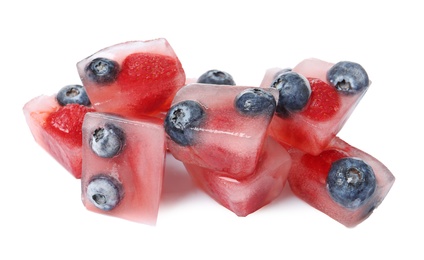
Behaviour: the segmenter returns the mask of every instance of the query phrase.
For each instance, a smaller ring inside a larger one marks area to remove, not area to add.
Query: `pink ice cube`
[[[98,112],[108,112],[126,116],[136,117],[144,115],[154,115],[158,113],[167,111],[177,90],[183,86],[186,80],[184,71],[180,62],[174,51],[166,39],[161,38],[147,41],[131,41],[118,44],[103,49],[84,59],[77,63],[77,69],[83,84],[92,103]]]
[[[284,148],[271,138],[267,138],[261,156],[253,173],[249,173],[247,177],[238,179],[230,177],[228,173],[217,171],[186,163],[184,164],[190,175],[197,185],[218,202],[239,216],[246,216],[268,204],[280,194],[285,185],[291,164],[291,159],[285,148]]]
[[[27,124],[36,142],[60,164],[77,179],[81,178],[82,159],[81,128],[84,116],[88,112],[93,112],[94,108],[76,104],[70,104],[63,106],[58,103],[55,95],[41,95],[30,100],[24,105],[23,110]]]
[[[255,170],[266,135],[267,129],[275,110],[275,101],[278,92],[274,89],[260,89],[251,87],[207,84],[193,84],[187,85],[178,91],[173,101],[172,106],[165,119],[165,128],[168,138],[167,142],[169,150],[175,158],[185,163],[207,168],[213,171],[227,172],[228,176],[237,178],[252,174]],[[250,98],[244,99],[247,95]],[[244,109],[244,112],[239,112]]]
[[[325,150],[318,155],[314,156],[295,148],[287,149],[292,158],[293,163],[288,180],[290,186],[294,194],[311,205],[344,225],[348,227],[352,227],[360,223],[372,214],[374,209],[379,206],[388,193],[394,182],[395,178],[388,168],[375,158],[368,154],[350,145],[336,137]]]
[[[149,224],[155,224],[157,217],[163,181],[165,154],[165,136],[162,121],[150,118],[136,119],[130,119],[102,113],[88,113],[84,119],[83,132],[82,197],[82,201],[88,210],[133,221]]]
[[[294,67],[293,71],[307,78],[312,91],[308,102],[302,110],[287,114],[277,114],[273,119],[269,128],[269,134],[278,141],[299,148],[306,152],[317,155],[325,148],[341,129],[352,113],[366,92],[368,86],[355,93],[344,93],[331,86],[327,80],[327,73],[334,64],[316,59],[308,59],[303,61]],[[267,70],[260,87],[270,87],[281,69],[279,68],[275,68]]]

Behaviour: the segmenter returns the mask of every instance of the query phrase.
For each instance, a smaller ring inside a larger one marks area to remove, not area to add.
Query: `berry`
[[[256,88],[251,88],[253,89],[248,89],[240,93],[235,99],[235,106],[238,112],[244,115],[253,116],[262,114],[271,115],[275,112],[276,106],[276,102],[274,96],[270,93],[262,89]]]
[[[344,152],[339,150],[324,150],[318,155],[313,155],[306,153],[302,156],[301,161],[302,164],[311,171],[317,171],[315,172],[321,173],[320,180],[321,178],[325,180],[327,176],[333,162],[348,156],[349,155]]]
[[[123,194],[122,189],[122,185],[114,178],[108,175],[100,174],[92,178],[87,187],[87,196],[91,202],[98,208],[105,211],[110,211],[118,205],[122,198]]]
[[[121,129],[112,124],[107,124],[103,127],[97,128],[93,133],[89,142],[91,148],[94,153],[103,158],[111,158],[119,154],[123,147],[125,142],[124,133]]]
[[[332,87],[328,84],[316,78],[308,78],[310,85],[312,90],[309,103],[302,113],[308,118],[315,121],[324,121],[328,120],[334,116],[338,112],[340,108],[340,97],[337,91]]]
[[[61,106],[64,106],[68,104],[77,104],[81,105],[88,106],[91,104],[85,89],[83,86],[79,85],[68,85],[59,90],[57,94],[56,98],[58,102]]]
[[[58,138],[69,144],[78,146],[82,146],[82,126],[84,117],[87,112],[93,112],[94,109],[81,105],[75,104],[68,104],[68,105],[61,107],[56,111],[50,113],[46,120],[44,127],[46,130]]]
[[[182,146],[187,146],[192,145],[195,141],[195,130],[192,128],[198,127],[202,122],[205,116],[205,113],[201,105],[195,101],[187,100],[176,104],[171,107],[166,115],[164,123],[165,131],[173,141]]]
[[[288,113],[302,110],[307,104],[311,94],[311,88],[309,83],[307,79],[303,76],[295,72],[288,71],[280,74],[273,82],[271,85],[272,88],[276,88],[279,92],[279,99],[276,111],[279,115],[288,115]]]
[[[332,165],[327,177],[327,189],[331,197],[339,204],[350,209],[355,209],[362,205],[374,192],[376,188],[376,179],[372,168],[362,160],[356,158],[348,157],[335,161]]]
[[[219,70],[209,70],[203,74],[198,78],[197,83],[213,84],[222,85],[236,85],[236,84],[232,77],[229,73]]]
[[[96,58],[91,61],[85,69],[88,78],[97,83],[100,84],[104,85],[112,83],[116,80],[119,70],[119,66],[117,62],[104,58]]]
[[[141,86],[146,85],[146,86],[157,85],[156,88],[161,89],[158,87],[164,87],[169,84],[174,85],[170,83],[173,82],[180,72],[179,68],[180,64],[175,58],[161,54],[149,53],[132,53],[125,58],[122,63],[120,72],[117,81],[123,90],[128,90],[135,91],[131,89],[133,88],[140,90]],[[169,95],[168,91],[162,91],[166,93],[160,93],[158,94]],[[153,91],[152,89],[146,90],[147,91]]]
[[[359,64],[352,62],[345,61],[341,61],[332,66],[327,73],[327,81],[334,87],[339,91],[343,93],[350,94],[356,93],[361,91],[369,86],[369,79],[367,73],[363,67]]]

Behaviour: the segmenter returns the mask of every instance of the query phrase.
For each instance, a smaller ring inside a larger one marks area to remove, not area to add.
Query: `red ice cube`
[[[253,173],[245,174],[248,177],[236,178],[228,177],[229,173],[217,171],[186,163],[184,164],[188,172],[197,185],[219,203],[239,216],[246,216],[268,204],[280,194],[286,183],[291,164],[291,159],[286,149],[271,138],[268,137],[264,145],[261,156]]]
[[[240,113],[236,107],[235,100],[244,93],[256,90],[252,87],[205,84],[193,84],[187,85],[178,91],[173,101],[173,105],[165,119],[165,125],[174,117],[176,118],[184,112],[182,109],[173,109],[183,102],[189,101],[197,103],[198,109],[203,111],[200,119],[201,123],[195,126],[189,126],[184,131],[189,132],[193,139],[191,144],[180,144],[169,136],[173,134],[168,131],[168,148],[175,158],[187,164],[192,164],[215,171],[225,172],[228,176],[237,178],[252,174],[257,164],[266,135],[267,129],[275,110],[275,99],[277,99],[277,91],[271,88],[259,90],[271,98],[274,103],[256,115],[248,115]]]
[[[344,225],[348,227],[353,227],[365,220],[384,199],[395,181],[395,178],[388,168],[375,158],[368,154],[350,145],[336,137],[325,150],[318,155],[311,155],[293,147],[287,150],[292,157],[293,163],[288,179],[289,184],[294,194],[311,205]],[[341,162],[345,162],[351,160],[356,164],[345,164],[350,167],[339,167]],[[341,189],[342,193],[329,192],[335,186]],[[336,182],[329,178],[330,172],[337,175]],[[374,173],[367,177],[367,171]]]
[[[82,195],[82,201],[88,210],[133,221],[152,225],[156,223],[163,181],[165,154],[165,136],[162,121],[150,118],[136,119],[130,119],[102,113],[88,113],[85,118],[83,126],[83,146]]]
[[[276,140],[298,148],[306,152],[316,155],[322,151],[339,132],[366,92],[367,87],[358,92],[346,94],[336,90],[336,88],[330,85],[326,77],[327,72],[334,64],[316,59],[307,59],[298,64],[293,70],[307,78],[309,82],[312,91],[308,102],[303,110],[285,115],[276,115],[271,122],[269,129],[269,134]],[[280,68],[275,68],[267,70],[260,87],[269,87],[281,70]]]
[[[167,111],[171,103],[173,97],[177,90],[185,84],[185,74],[181,64],[176,54],[166,39],[160,38],[155,40],[143,41],[133,41],[117,44],[101,50],[86,58],[77,63],[77,69],[84,86],[93,105],[98,112],[108,112],[126,116],[137,117],[141,115],[154,115],[158,113]]]
[[[69,172],[76,178],[81,178],[82,156],[82,134],[81,130],[84,117],[87,112],[93,112],[94,108],[76,104],[70,104],[62,106],[57,102],[56,95],[43,95],[34,98],[25,104],[23,110],[27,123],[36,142],[44,149]]]

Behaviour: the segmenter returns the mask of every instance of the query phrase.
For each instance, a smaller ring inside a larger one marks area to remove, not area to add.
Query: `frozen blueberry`
[[[205,113],[201,105],[195,101],[187,100],[188,101],[183,101],[172,106],[169,110],[165,118],[164,125],[165,131],[173,141],[182,146],[187,146],[192,145],[195,141],[195,135],[196,131],[193,129],[200,126],[205,116]]]
[[[58,102],[61,106],[64,106],[68,104],[78,104],[86,106],[88,106],[91,104],[85,89],[83,86],[79,85],[68,85],[60,89],[56,96],[56,98]]]
[[[215,84],[220,85],[236,85],[236,84],[232,77],[229,73],[219,70],[209,70],[203,74],[198,78],[197,83]]]
[[[376,188],[376,178],[373,169],[366,163],[362,160],[357,158],[348,157],[335,161],[332,165],[327,178],[327,189],[331,197],[339,204],[350,209],[355,209],[362,205],[374,192]]]
[[[277,114],[284,116],[287,116],[290,112],[294,112],[302,110],[307,104],[311,94],[311,88],[308,80],[303,76],[297,73],[292,71],[287,71],[289,72],[282,73],[275,79],[271,85],[272,88],[276,88],[279,92],[279,99],[276,110]]]
[[[112,177],[108,175],[103,174],[99,174],[92,178],[89,183],[87,187],[86,193],[88,198],[90,202],[100,209],[105,211],[109,211],[116,207],[122,199],[123,195],[122,186],[119,181]]]
[[[361,91],[369,86],[369,79],[367,73],[364,68],[360,65],[356,63],[347,61],[341,61],[332,66],[327,73],[327,81],[339,91],[343,93],[350,94],[356,93]]]
[[[234,104],[236,108],[241,114],[250,116],[263,115],[268,115],[272,116],[274,114],[276,107],[276,102],[274,96],[270,93],[262,89],[256,88],[251,88],[253,89],[248,89],[240,93],[235,99]]]
[[[85,69],[88,77],[89,78],[93,81],[99,84],[108,84],[114,82],[116,79],[119,71],[119,67],[118,63],[112,60],[104,58],[94,58],[88,65]]]
[[[91,148],[94,153],[103,158],[110,158],[115,156],[119,154],[123,147],[125,142],[124,133],[121,129],[112,124],[107,124],[103,127],[100,127],[95,130],[92,135],[89,143]]]

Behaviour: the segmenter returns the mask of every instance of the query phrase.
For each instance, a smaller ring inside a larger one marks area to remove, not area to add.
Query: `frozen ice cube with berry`
[[[132,119],[109,114],[96,112],[97,113],[87,113],[83,125],[83,159],[81,183],[82,187],[82,200],[87,209],[98,213],[152,225],[156,223],[163,182],[165,159],[165,136],[162,121],[155,118],[142,118]]]
[[[118,44],[105,48],[84,59],[77,63],[77,69],[83,84],[86,87],[88,95],[96,110],[100,112],[107,112],[125,116],[136,117],[146,115],[155,115],[159,113],[167,111],[176,92],[180,88],[185,84],[186,79],[184,70],[177,56],[171,46],[166,39],[160,38],[147,41],[131,41]]]
[[[341,62],[334,64],[316,59],[308,59],[301,62],[292,69],[285,69],[275,68],[267,70],[260,87],[269,87],[276,88],[279,92],[279,100],[276,111],[276,115],[273,119],[269,128],[269,134],[277,140],[316,155],[320,153],[326,147],[342,128],[366,92],[370,83],[367,73],[360,64],[352,62]]]

